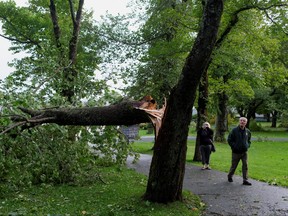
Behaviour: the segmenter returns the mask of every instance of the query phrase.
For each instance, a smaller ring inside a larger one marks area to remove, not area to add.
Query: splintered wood
[[[161,127],[162,122],[162,118],[163,118],[167,102],[166,103],[166,98],[163,100],[165,100],[163,105],[162,108],[158,109],[157,108],[157,104],[155,100],[150,96],[146,96],[141,100],[142,104],[138,107],[135,108],[145,111],[148,115],[154,127],[155,133],[155,138],[157,138],[159,130]]]

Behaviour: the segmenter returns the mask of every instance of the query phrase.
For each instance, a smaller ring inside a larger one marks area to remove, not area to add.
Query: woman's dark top
[[[211,145],[213,142],[213,133],[214,133],[212,129],[208,128],[201,128],[197,133],[197,134],[200,138],[200,145]]]

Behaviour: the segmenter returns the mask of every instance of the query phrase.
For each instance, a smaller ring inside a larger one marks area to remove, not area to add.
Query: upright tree
[[[154,148],[153,156],[149,176],[148,183],[145,195],[145,199],[156,202],[162,202],[166,203],[182,199],[182,189],[185,170],[185,166],[187,146],[188,127],[190,123],[192,114],[192,109],[196,95],[196,91],[202,75],[207,65],[216,40],[220,21],[223,9],[223,2],[219,0],[214,1],[208,0],[204,8],[202,24],[194,45],[187,58],[177,85],[172,90],[167,103],[167,107],[164,115],[162,128],[161,126]]]

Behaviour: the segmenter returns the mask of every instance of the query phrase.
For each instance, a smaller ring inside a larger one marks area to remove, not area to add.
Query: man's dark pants
[[[237,153],[232,153],[232,164],[230,170],[228,174],[228,178],[232,178],[238,165],[240,160],[242,160],[242,171],[243,181],[247,181],[248,179],[248,157],[247,152],[239,154]]]

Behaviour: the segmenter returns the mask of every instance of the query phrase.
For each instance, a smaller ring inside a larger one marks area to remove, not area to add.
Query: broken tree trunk
[[[182,200],[182,191],[185,169],[187,146],[187,139],[189,126],[192,114],[192,109],[196,95],[196,91],[202,75],[207,65],[213,50],[217,36],[220,21],[223,9],[223,0],[207,0],[204,10],[202,24],[200,30],[193,47],[187,58],[181,74],[178,83],[172,91],[169,97],[159,133],[154,146],[153,158],[152,159],[147,187],[144,197],[144,199],[154,202],[165,203],[172,202],[178,200]]]
[[[16,127],[20,126],[24,126],[24,128],[28,128],[32,127],[46,123],[55,123],[59,125],[77,125],[81,126],[102,125],[132,125],[142,123],[147,123],[151,121],[148,114],[144,111],[145,109],[149,107],[152,101],[142,100],[140,101],[133,101],[125,100],[113,105],[101,107],[94,107],[72,108],[61,108],[38,110],[34,110],[23,108],[19,108],[24,113],[29,115],[29,117],[25,116],[13,116],[12,120],[14,121],[14,124],[9,126],[5,130],[0,133],[3,134]],[[157,112],[156,107],[154,107],[155,111]],[[144,110],[139,109],[140,108],[144,109]]]

